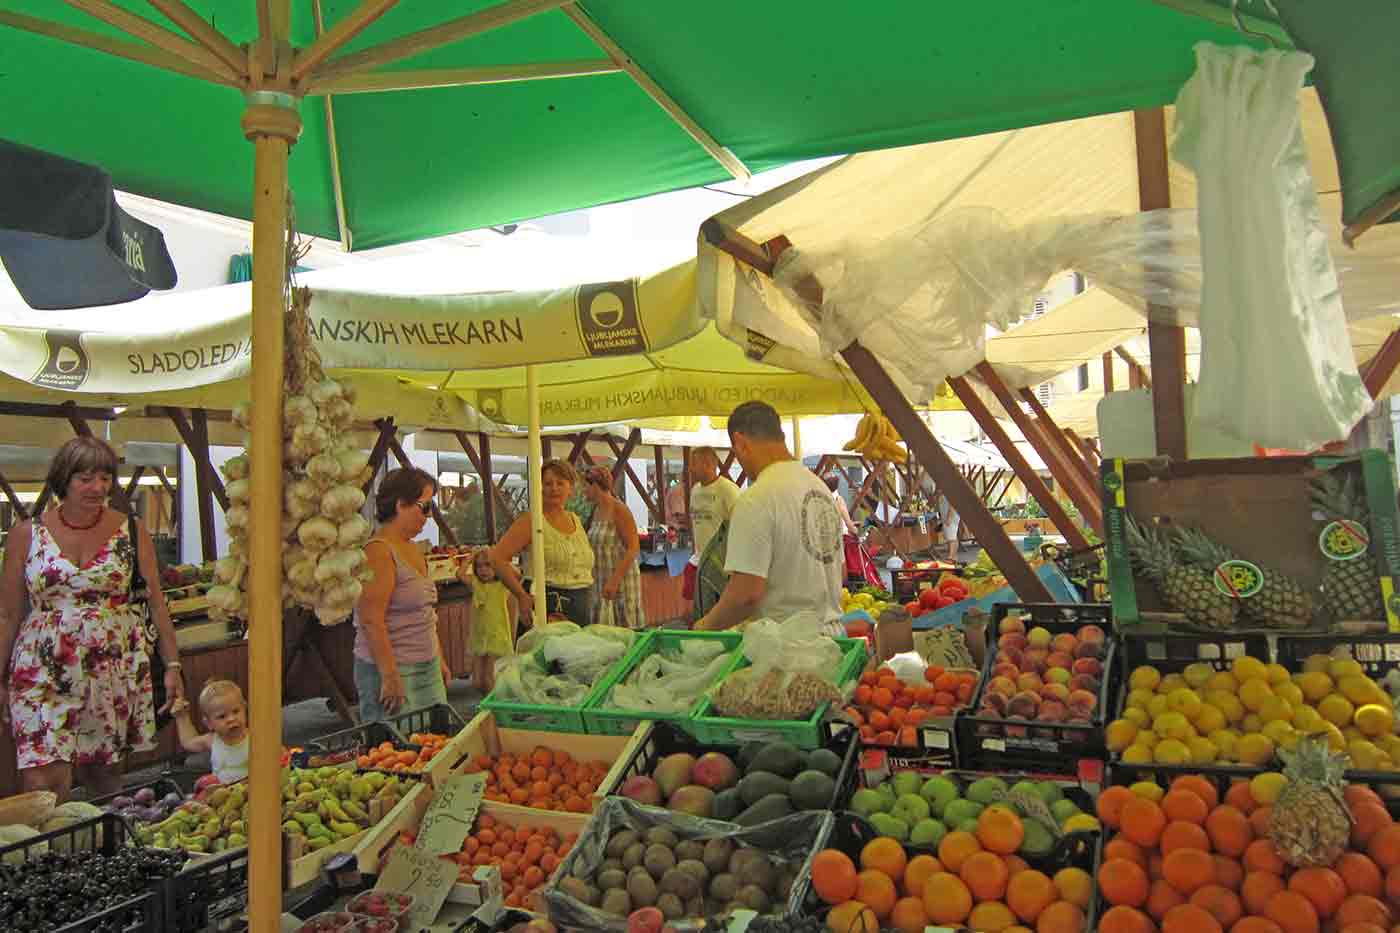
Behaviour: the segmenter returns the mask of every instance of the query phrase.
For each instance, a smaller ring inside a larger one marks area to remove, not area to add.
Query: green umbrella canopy
[[[1068,0],[1002,3],[758,4],[736,0],[592,0],[576,5],[539,0],[471,0],[455,3],[378,3],[391,8],[320,65],[301,108],[305,130],[290,159],[299,228],[365,249],[707,183],[801,159],[903,145],[1168,103],[1191,72],[1194,41],[1241,42],[1234,28],[1144,0]],[[153,47],[90,13],[136,14],[167,31],[153,36],[169,50],[174,35],[205,56],[204,71],[218,71],[217,56],[201,48],[156,9],[187,9],[239,46],[258,35],[254,0],[117,0],[8,0],[0,11],[7,87],[3,137],[105,167],[122,189],[231,216],[249,217],[252,173],[238,121],[245,103],[233,78],[225,86],[102,53],[20,27],[143,47],[137,57],[153,58]],[[355,74],[356,55],[448,21],[484,12],[509,24]],[[597,72],[564,78],[368,93],[339,92],[402,83],[480,80],[533,71]],[[291,44],[304,50],[318,35],[314,5],[308,0],[292,5]],[[647,78],[667,96],[679,115],[717,143],[713,156],[647,93]],[[359,0],[320,0],[323,27],[331,31],[362,8]],[[346,227],[337,219],[335,150]],[[334,148],[328,130],[326,96],[333,95]],[[618,64],[636,65],[642,80]]]

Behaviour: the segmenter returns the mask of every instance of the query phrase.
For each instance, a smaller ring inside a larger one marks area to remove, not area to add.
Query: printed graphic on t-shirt
[[[802,504],[801,538],[803,547],[809,556],[823,564],[830,565],[837,560],[837,544],[840,534],[840,519],[829,494],[824,491],[808,490],[804,496]]]

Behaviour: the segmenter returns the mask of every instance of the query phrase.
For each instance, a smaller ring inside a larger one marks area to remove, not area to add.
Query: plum
[[[144,787],[139,789],[132,795],[135,802],[144,806],[147,806],[155,802],[156,798],[154,790],[149,787]]]
[[[118,811],[124,810],[133,806],[136,802],[131,796],[116,796],[110,803],[109,807]]]

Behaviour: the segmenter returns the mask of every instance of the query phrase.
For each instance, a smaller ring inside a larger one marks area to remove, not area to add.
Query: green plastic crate
[[[612,689],[634,671],[641,662],[653,654],[673,647],[686,640],[714,641],[723,644],[732,652],[738,652],[742,643],[742,634],[735,632],[714,632],[654,629],[636,654],[605,683],[603,689],[590,699],[583,712],[584,727],[588,734],[603,735],[631,735],[640,722],[670,722],[684,728],[684,723],[696,714],[704,701],[703,695],[688,711],[676,713],[654,713],[606,706]],[[716,679],[725,676],[733,669],[732,664],[724,666]]]
[[[615,680],[619,671],[628,667],[649,642],[654,633],[649,631],[640,634],[617,662],[601,676],[581,703],[573,706],[548,706],[498,698],[494,691],[480,702],[479,709],[491,711],[495,716],[497,724],[502,727],[527,730],[585,734],[584,709],[597,701]]]
[[[739,745],[753,741],[785,741],[799,748],[816,748],[826,745],[827,733],[824,721],[827,707],[818,708],[807,720],[793,721],[735,719],[710,714],[712,703],[708,694],[693,717],[679,724],[703,744],[724,745]],[[837,675],[839,685],[844,686],[860,676],[868,662],[867,643],[864,639],[836,638],[844,653]],[[749,665],[748,659],[741,654],[725,676]]]

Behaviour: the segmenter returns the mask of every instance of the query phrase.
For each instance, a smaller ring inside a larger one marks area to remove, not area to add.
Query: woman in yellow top
[[[495,687],[494,668],[498,658],[514,655],[515,622],[515,600],[505,585],[497,576],[487,551],[483,549],[476,552],[473,560],[472,613],[468,638],[468,651],[473,657],[473,686],[489,694]]]
[[[541,496],[545,522],[543,541],[547,606],[550,614],[561,614],[582,627],[591,623],[591,592],[594,580],[594,552],[582,523],[577,516],[564,507],[572,493],[578,476],[566,461],[553,459],[543,463]],[[534,602],[530,593],[524,588],[520,574],[512,564],[512,560],[529,546],[531,537],[530,516],[526,514],[516,519],[501,540],[489,553],[490,560],[501,580],[516,598],[521,616],[527,620],[532,616]]]

